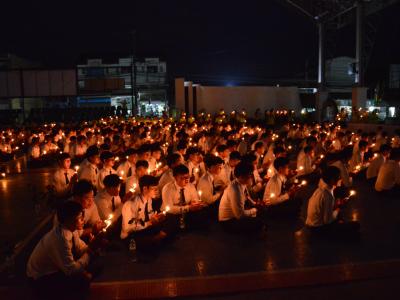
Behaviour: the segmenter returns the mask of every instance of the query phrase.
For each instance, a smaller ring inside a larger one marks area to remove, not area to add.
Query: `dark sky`
[[[106,5],[99,2],[84,0],[79,2],[69,1],[8,1],[2,4],[2,17],[0,21],[0,31],[1,37],[0,52],[9,52],[44,62],[47,66],[58,67],[73,66],[83,57],[116,57],[130,52],[132,48],[131,31],[137,30],[137,56],[159,56],[166,60],[170,77],[181,76],[202,82],[263,83],[269,78],[293,77],[303,73],[307,60],[311,69],[316,66],[317,50],[317,32],[315,26],[304,16],[271,0],[228,1],[224,0],[180,1],[175,0],[109,1]],[[379,34],[370,65],[370,70],[376,70],[391,62],[399,62],[400,45],[400,6],[396,5],[384,13],[380,23]],[[334,54],[354,56],[354,25],[338,33]]]

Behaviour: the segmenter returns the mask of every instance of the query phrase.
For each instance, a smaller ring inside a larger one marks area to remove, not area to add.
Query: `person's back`
[[[394,160],[389,160],[385,162],[384,162],[379,170],[377,178],[375,185],[375,190],[379,192],[392,189],[396,184],[400,184],[400,166],[398,162]]]

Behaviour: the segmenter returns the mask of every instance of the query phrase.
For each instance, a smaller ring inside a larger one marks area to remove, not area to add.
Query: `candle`
[[[201,198],[202,192],[200,189],[198,192],[199,197]]]
[[[75,173],[77,173],[79,169],[79,166],[76,165],[74,168],[75,169]]]
[[[119,161],[120,158],[117,156],[116,158],[115,156],[115,161]]]
[[[147,169],[147,173],[149,176],[151,172],[150,169]]]
[[[135,182],[132,187],[132,188],[129,189],[130,192],[134,193],[136,189],[137,184]]]
[[[3,178],[6,177],[6,173],[2,172],[4,173],[1,173],[1,175]]]
[[[104,221],[106,225],[106,226],[107,227],[103,228],[103,232],[106,232],[108,227],[112,224],[113,214],[110,214],[108,217],[108,219]]]
[[[168,206],[167,205],[165,209],[162,213],[165,215],[168,214],[166,213],[170,211],[170,207]]]
[[[301,184],[299,185],[302,186],[306,186],[307,185],[307,181],[306,180],[302,180]]]
[[[275,197],[275,193],[270,193],[270,198],[274,198]]]
[[[195,173],[199,173],[199,168],[195,168],[194,171]]]
[[[320,159],[323,159],[324,157],[324,155],[322,153],[320,156]]]
[[[353,196],[356,195],[356,191],[354,190],[350,190],[349,196]]]

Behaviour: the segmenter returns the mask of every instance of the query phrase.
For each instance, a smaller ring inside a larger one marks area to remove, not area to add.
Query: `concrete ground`
[[[102,259],[105,265],[104,272],[93,282],[91,298],[96,299],[126,299],[176,297],[194,297],[199,296],[203,299],[269,299],[314,298],[333,299],[335,295],[347,299],[359,294],[368,299],[379,299],[377,289],[384,287],[382,295],[390,295],[389,291],[397,289],[400,276],[400,242],[398,238],[400,231],[400,198],[378,195],[364,179],[358,177],[355,181],[356,197],[350,202],[345,214],[345,218],[361,221],[361,239],[353,241],[313,241],[301,227],[278,220],[269,221],[267,233],[264,237],[236,236],[224,233],[215,221],[208,232],[182,232],[175,241],[169,244],[156,255],[140,257],[138,262],[131,262],[126,248],[120,244],[106,252]],[[49,212],[45,208],[37,207],[37,196],[44,191],[49,179],[50,168],[28,171],[23,166],[0,181],[0,236],[3,249],[25,238]],[[11,299],[29,296],[23,274],[27,257],[41,235],[48,229],[49,225],[43,227],[19,255],[12,271],[0,276],[1,293],[8,293]],[[309,185],[299,195],[306,201],[316,186]]]

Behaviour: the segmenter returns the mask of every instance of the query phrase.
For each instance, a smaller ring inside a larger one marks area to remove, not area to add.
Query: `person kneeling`
[[[289,189],[287,176],[289,175],[289,162],[286,158],[280,157],[275,159],[273,164],[276,171],[276,174],[271,177],[267,184],[264,194],[263,198],[263,202],[268,206],[268,216],[276,216],[283,217],[281,216],[298,217],[301,207],[301,201],[293,197],[299,188],[300,185],[292,185]]]
[[[182,230],[187,227],[190,229],[205,229],[208,227],[210,219],[204,204],[199,199],[197,191],[194,185],[190,182],[189,169],[183,165],[178,165],[173,170],[174,182],[171,182],[164,186],[162,193],[162,210],[166,210],[169,206],[169,212],[168,221],[180,226]]]
[[[334,195],[334,189],[337,187],[340,180],[340,171],[337,167],[329,166],[323,172],[318,187],[309,200],[307,214],[306,224],[313,234],[316,234],[322,237],[335,237],[339,238],[348,237],[352,237],[359,233],[360,226],[358,222],[354,221],[345,222],[339,219],[338,214],[349,198],[336,202]]]
[[[121,239],[129,241],[131,237],[135,239],[138,249],[154,249],[153,246],[159,245],[171,232],[164,228],[167,210],[161,214],[153,210],[152,200],[156,197],[158,190],[158,181],[156,177],[148,175],[144,175],[139,179],[140,193],[138,194],[130,200],[124,203],[122,210],[122,222]]]
[[[88,291],[90,283],[95,272],[90,270],[89,263],[94,256],[96,250],[102,246],[102,237],[95,237],[88,245],[79,238],[79,230],[82,230],[84,222],[83,209],[81,205],[74,201],[65,202],[58,210],[57,215],[59,225],[55,227],[41,239],[34,249],[28,261],[26,273],[40,299],[54,299],[63,296],[70,299],[76,298],[82,296]],[[70,293],[75,293],[73,297]]]
[[[218,219],[225,231],[236,233],[243,233],[250,234],[258,231],[265,227],[261,219],[257,217],[257,209],[256,207],[245,209],[245,203],[250,201],[249,198],[249,193],[246,187],[252,184],[254,167],[250,162],[242,161],[235,167],[234,174],[236,178],[225,190],[220,202]]]

